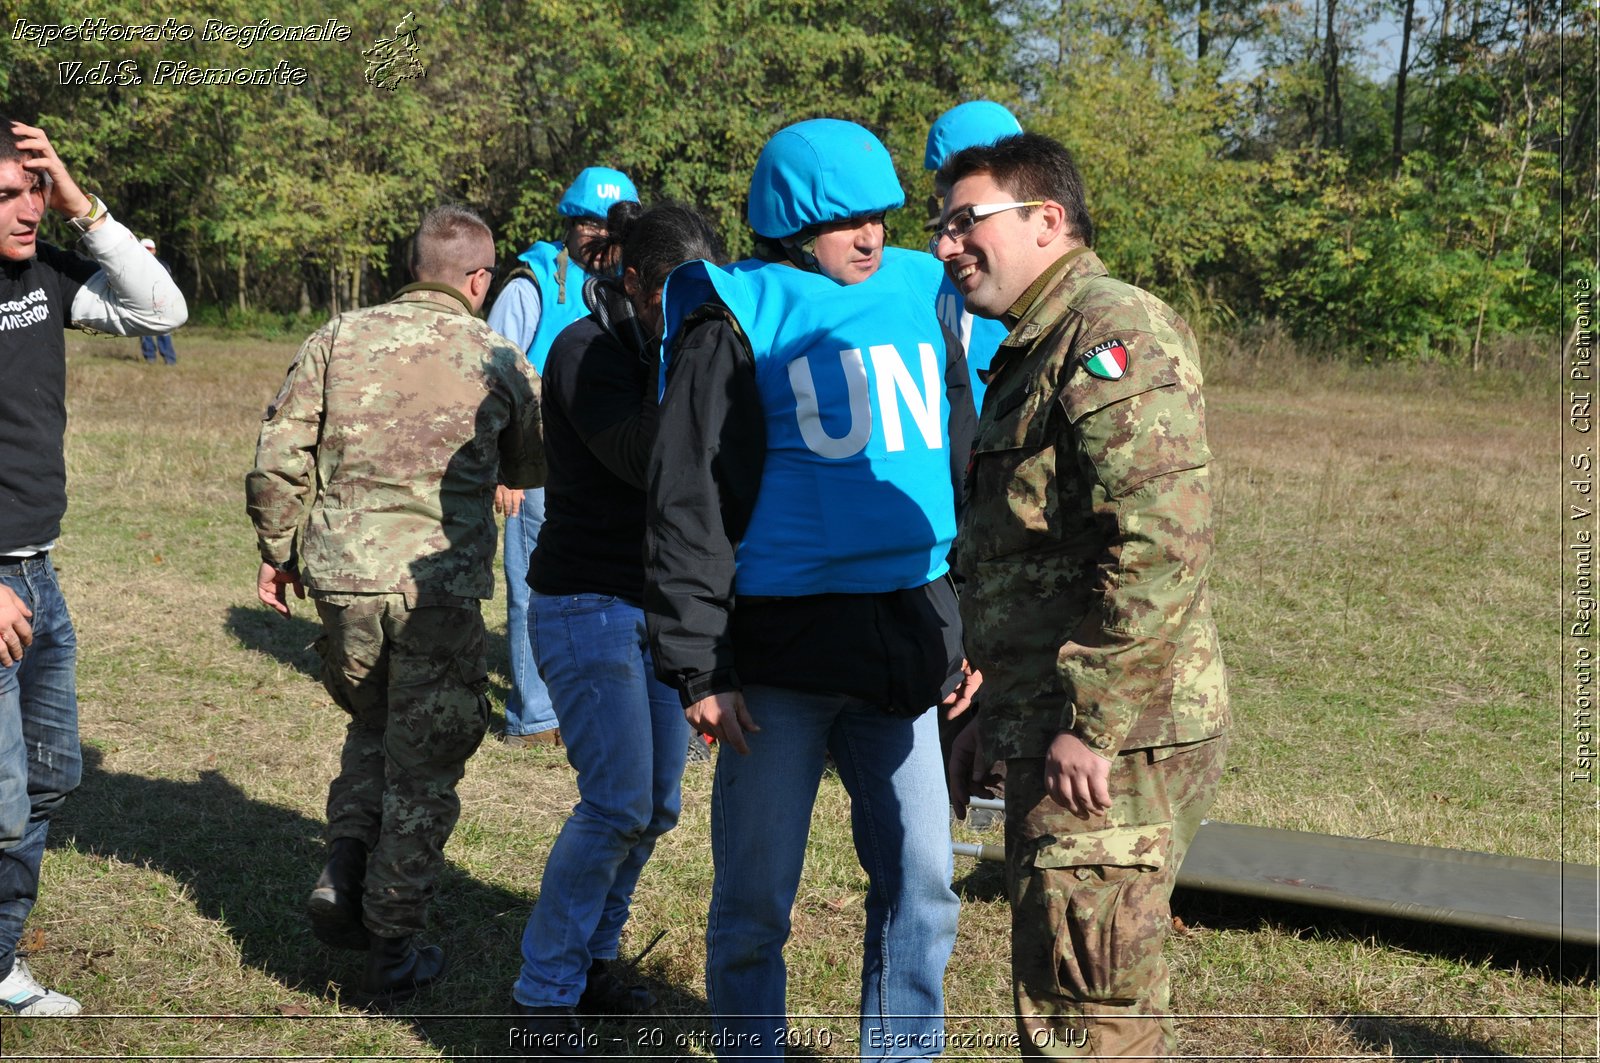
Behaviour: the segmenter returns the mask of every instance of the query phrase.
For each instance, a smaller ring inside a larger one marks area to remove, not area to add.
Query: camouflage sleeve
[[[323,380],[330,352],[335,322],[330,324],[308,338],[299,351],[278,394],[266,410],[258,438],[255,466],[246,476],[247,509],[256,530],[261,558],[279,568],[297,564],[296,539],[315,479],[315,468],[323,411]]]
[[[499,478],[501,483],[514,488],[532,488],[542,486],[547,478],[547,465],[542,433],[542,382],[538,373],[518,351],[507,346],[508,357],[503,359],[507,368],[503,375],[510,395],[510,418],[498,441],[500,459]]]
[[[1145,709],[1160,706],[1171,688],[1173,660],[1179,636],[1208,575],[1213,542],[1203,403],[1193,362],[1172,357],[1155,337],[1123,334],[1129,372],[1121,380],[1103,381],[1079,366],[1063,390],[1061,402],[1072,425],[1071,444],[1079,471],[1091,487],[1095,522],[1103,539],[1097,566],[1098,600],[1058,655],[1057,671],[1073,710],[1072,732],[1105,757],[1118,752]]]

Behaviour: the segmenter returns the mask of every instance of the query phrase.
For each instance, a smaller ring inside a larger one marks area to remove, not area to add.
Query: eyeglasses
[[[935,222],[932,227],[933,235],[929,243],[930,251],[934,250],[941,239],[947,237],[954,241],[960,241],[967,237],[977,224],[989,217],[1008,210],[1029,208],[1043,205],[1045,201],[1029,201],[967,206],[940,223]]]
[[[487,272],[492,283],[497,275],[499,266],[495,265],[480,267],[466,271],[465,276],[471,276],[479,272]]]

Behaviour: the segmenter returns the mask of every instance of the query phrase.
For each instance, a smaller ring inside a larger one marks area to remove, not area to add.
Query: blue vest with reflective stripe
[[[724,270],[699,261],[675,270],[662,299],[668,323],[667,351],[681,319],[705,302],[719,302],[731,311],[750,340],[766,422],[767,452],[753,517],[736,553],[737,594],[791,596],[827,593],[874,593],[918,587],[942,575],[955,528],[944,373],[947,353],[938,319],[927,296],[936,285],[937,262],[925,254],[886,248],[880,271],[859,284],[841,286],[820,274],[749,260]]]
[[[563,244],[539,241],[517,257],[531,269],[541,302],[539,323],[526,354],[537,372],[543,373],[548,354],[555,339],[569,324],[589,315],[589,310],[583,299],[583,287],[588,274],[576,261],[569,259],[566,264],[564,291],[557,281],[558,258],[563,250]]]
[[[944,326],[960,339],[965,348],[975,407],[980,413],[986,386],[979,377],[979,371],[988,369],[1000,344],[1010,332],[1001,321],[976,317],[966,310],[963,297],[946,275],[942,275],[937,295],[937,314]]]

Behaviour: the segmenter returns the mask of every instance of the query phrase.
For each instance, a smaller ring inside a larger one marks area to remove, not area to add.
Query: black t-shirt
[[[655,432],[658,363],[631,350],[590,315],[562,330],[553,344],[543,373],[544,437],[549,470],[545,498],[545,520],[530,562],[528,584],[539,593],[556,595],[586,593],[615,595],[635,604],[642,602],[646,467]]]
[[[69,325],[70,308],[79,288],[100,269],[93,260],[41,242],[36,256],[24,262],[0,260],[0,553],[49,542],[58,537],[67,502],[63,441],[66,423],[65,387],[66,377],[64,329]]]

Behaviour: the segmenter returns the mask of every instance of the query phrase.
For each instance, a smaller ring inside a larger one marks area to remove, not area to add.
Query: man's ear
[[[1038,245],[1044,247],[1066,236],[1070,228],[1068,223],[1064,206],[1052,200],[1048,200],[1037,209],[1042,224],[1038,232]]]
[[[478,270],[466,277],[467,285],[465,293],[474,304],[480,309],[487,301],[488,290],[492,284],[492,278],[489,272],[484,270]]]

